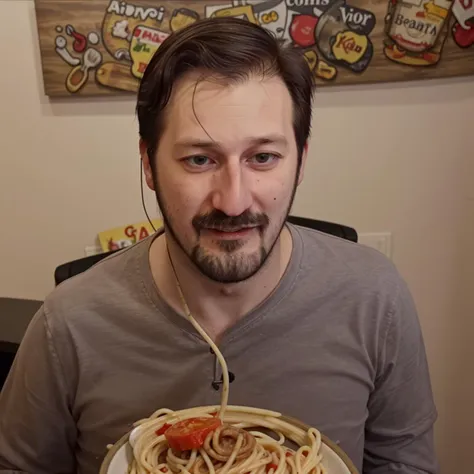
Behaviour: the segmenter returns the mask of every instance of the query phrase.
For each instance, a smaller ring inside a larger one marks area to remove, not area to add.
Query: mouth
[[[259,228],[257,227],[242,227],[238,228],[207,228],[203,229],[205,233],[212,237],[216,239],[222,240],[236,240],[244,238],[249,236]]]

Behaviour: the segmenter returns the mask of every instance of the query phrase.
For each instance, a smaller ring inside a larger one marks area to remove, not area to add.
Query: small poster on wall
[[[104,95],[136,92],[144,71],[151,57],[170,34],[203,18],[216,17],[239,17],[260,25],[276,37],[302,49],[319,85],[371,83],[469,75],[474,74],[474,0],[205,0],[199,1],[157,0],[35,0],[45,91],[48,96]]]
[[[163,226],[163,223],[161,219],[154,219],[150,221],[144,221],[132,224],[128,224],[118,227],[100,232],[98,236],[101,248],[103,252],[118,250],[132,245],[148,237]]]

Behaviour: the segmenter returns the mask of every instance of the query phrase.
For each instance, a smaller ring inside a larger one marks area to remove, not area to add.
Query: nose
[[[229,162],[216,173],[215,178],[214,187],[212,193],[212,204],[213,208],[221,211],[230,216],[236,216],[240,215],[250,208],[252,200],[250,191],[246,177],[239,160],[233,162]]]

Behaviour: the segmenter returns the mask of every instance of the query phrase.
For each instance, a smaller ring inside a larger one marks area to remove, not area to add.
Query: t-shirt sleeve
[[[65,373],[68,369],[61,360],[43,308],[41,308],[30,323],[15,359],[12,368],[0,395],[0,473],[21,472],[39,474],[70,473],[75,472],[74,448],[76,437],[76,428],[70,409],[72,398],[69,382],[65,377]]]
[[[434,474],[439,472],[434,448],[433,427],[437,414],[432,393],[430,378],[422,333],[414,303],[406,284],[400,279],[397,295],[388,317],[386,329],[382,342],[375,386],[368,403],[369,416],[366,425],[366,433],[363,474]]]

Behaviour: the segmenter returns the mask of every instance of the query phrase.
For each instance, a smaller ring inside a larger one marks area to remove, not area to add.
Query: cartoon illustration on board
[[[318,19],[315,32],[317,44],[320,52],[328,61],[336,65],[340,65],[356,73],[362,73],[368,66],[373,56],[373,46],[369,36],[375,26],[376,20],[373,13],[346,4],[344,0],[336,0],[330,6]]]
[[[461,48],[468,48],[474,44],[474,0],[454,0],[454,2],[452,10],[455,21],[452,30],[454,42]]]
[[[201,19],[200,13],[186,7],[173,4],[173,8],[166,8],[162,5],[146,6],[115,0],[110,0],[105,10],[100,34],[94,31],[86,33],[71,24],[57,27],[55,42],[56,53],[71,67],[65,78],[66,88],[72,94],[82,90],[94,72],[97,85],[124,91],[136,92],[144,72],[152,56],[169,35]],[[202,17],[237,17],[260,25],[277,38],[303,49],[306,59],[316,77],[325,81],[334,81],[339,67],[358,74],[363,73],[372,59],[373,49],[370,35],[376,23],[374,14],[346,3],[346,0],[317,0],[313,1],[277,0],[234,0],[227,2],[203,5]]]
[[[335,66],[341,66],[356,73],[362,73],[370,63],[373,53],[373,47],[369,36],[376,23],[374,13],[346,4],[345,0],[322,0],[311,2],[301,2],[280,0],[254,1],[234,1],[233,4],[206,6],[206,17],[239,17],[260,25],[279,39],[285,40],[303,48],[312,48],[317,59],[317,50],[331,65],[323,62],[320,68],[314,67],[316,76],[324,80],[333,80],[336,76],[337,71]]]
[[[395,62],[412,66],[428,66],[437,64],[441,58],[441,54],[448,32],[448,27],[453,1],[449,0],[389,0],[389,5],[387,15],[385,19],[387,39],[385,43],[384,53],[387,58]]]
[[[89,79],[89,71],[97,68],[102,61],[102,54],[94,47],[99,44],[100,40],[99,35],[95,32],[89,32],[87,35],[77,32],[73,25],[67,24],[64,29],[59,25],[55,28],[58,34],[55,38],[55,50],[58,56],[72,68],[67,74],[65,84],[67,90],[71,93],[75,93],[82,89]],[[72,46],[72,50],[74,54],[68,49],[68,42],[65,36],[61,35],[64,32],[73,39]],[[76,54],[80,54],[79,58]]]

